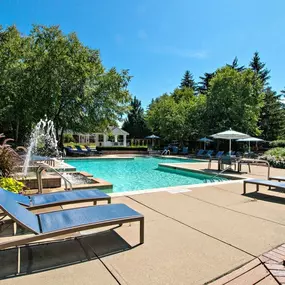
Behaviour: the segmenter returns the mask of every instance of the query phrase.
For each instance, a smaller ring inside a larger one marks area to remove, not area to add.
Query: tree
[[[128,114],[127,118],[124,122],[122,128],[130,134],[130,138],[143,138],[149,134],[149,131],[146,125],[144,113],[144,111],[141,105],[141,101],[134,97],[130,104],[130,111]]]
[[[0,95],[2,99],[0,105],[1,125],[6,125],[15,133],[14,137],[24,139],[33,125],[46,115],[48,119],[52,119],[61,143],[64,130],[70,130],[84,132],[95,132],[115,123],[127,111],[129,102],[131,98],[127,88],[130,77],[126,69],[118,73],[114,67],[106,71],[101,62],[99,52],[83,45],[78,39],[75,33],[64,35],[58,26],[47,27],[43,26],[34,26],[32,30],[28,36],[22,37],[14,26],[0,31]]]
[[[182,144],[190,138],[196,138],[198,134],[202,134],[203,116],[204,116],[205,96],[195,96],[189,97],[188,95],[180,96],[180,100],[176,100],[174,95],[175,91],[171,95],[164,94],[151,103],[148,109],[146,118],[149,128],[167,140],[178,140]],[[188,88],[180,89],[183,90],[188,93]]]
[[[186,71],[181,81],[180,88],[190,88],[194,90],[196,90],[196,86],[193,76],[190,72],[191,71],[186,70]]]
[[[275,91],[274,91],[269,87],[265,89],[264,105],[261,111],[260,122],[260,127],[262,131],[262,135],[263,139],[270,141],[280,139],[284,136],[285,132],[285,122],[284,111],[282,108],[281,95],[277,95]]]
[[[258,52],[255,52],[253,57],[249,65],[250,65],[251,68],[255,73],[261,81],[264,86],[268,84],[268,82],[267,82],[270,78],[270,74],[269,76],[270,70],[269,71],[266,67],[265,69],[265,63],[261,62],[261,60]]]
[[[230,128],[253,135],[259,135],[260,131],[257,125],[264,95],[262,92],[262,82],[255,76],[254,72],[249,69],[239,72],[230,67],[223,67],[217,71],[215,77],[212,78],[210,88],[207,93],[207,111],[208,133],[216,133]]]
[[[204,73],[204,76],[202,76],[198,77],[202,80],[197,84],[199,84],[198,87],[198,91],[202,94],[206,94],[208,89],[209,89],[210,84],[210,80],[214,77],[215,73]]]
[[[242,66],[239,67],[238,63],[238,59],[239,58],[235,57],[232,63],[233,64],[227,64],[227,66],[232,68],[238,71],[239,72],[243,71],[245,68],[246,67]]]
[[[182,89],[176,88],[171,94],[171,95],[174,99],[176,103],[177,103],[182,100],[189,100],[193,99],[194,95],[194,90],[192,88],[184,87]]]

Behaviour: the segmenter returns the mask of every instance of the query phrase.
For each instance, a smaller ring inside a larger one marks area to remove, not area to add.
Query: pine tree
[[[276,92],[271,89],[271,87],[267,87],[265,91],[264,105],[261,111],[260,122],[259,124],[262,131],[263,131],[262,136],[264,139],[270,141],[278,139],[284,136],[285,128],[285,123],[284,110],[282,107],[281,99],[281,95],[277,95]]]
[[[215,73],[204,73],[204,76],[202,76],[198,77],[202,80],[198,83],[198,89],[199,93],[203,94],[207,94],[206,93],[209,88],[209,84],[211,79],[214,77]]]
[[[193,76],[190,72],[190,71],[187,70],[184,75],[181,81],[180,88],[190,88],[194,90],[196,90],[196,84],[194,80]]]
[[[140,139],[138,138],[143,138],[147,135],[148,135],[149,131],[146,125],[144,113],[144,110],[141,105],[141,101],[134,97],[130,105],[131,109],[122,127],[122,128],[130,134],[130,138],[135,138]]]
[[[238,59],[239,58],[235,57],[232,63],[233,64],[227,64],[227,66],[228,66],[238,71],[238,72],[242,72],[245,68],[246,67],[242,66],[239,67],[238,63]]]
[[[269,83],[267,82],[270,78],[269,72],[271,71],[266,68],[265,67],[265,63],[261,62],[260,57],[258,52],[255,52],[253,57],[249,65],[250,65],[251,69],[255,72],[260,79],[264,86],[265,86]]]

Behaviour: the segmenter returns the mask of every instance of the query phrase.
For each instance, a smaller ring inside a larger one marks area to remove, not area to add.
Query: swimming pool
[[[91,174],[96,178],[101,178],[113,184],[113,188],[112,192],[121,192],[147,189],[168,187],[173,186],[197,184],[225,180],[227,180],[220,177],[213,180],[213,176],[194,172],[184,171],[163,167],[158,167],[158,163],[163,163],[200,162],[199,160],[189,159],[167,158],[145,157],[137,157],[134,159],[73,159],[66,160],[67,163],[77,168],[77,171],[85,171]]]

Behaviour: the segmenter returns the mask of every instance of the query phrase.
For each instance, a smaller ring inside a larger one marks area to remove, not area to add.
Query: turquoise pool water
[[[167,159],[152,157],[146,158],[142,157],[138,157],[134,159],[100,159],[66,160],[67,163],[77,168],[77,171],[85,171],[91,174],[95,177],[103,179],[113,184],[113,188],[112,192],[121,192],[157,188],[173,186],[196,184],[225,180],[227,179],[220,178],[213,180],[213,176],[192,172],[162,167],[158,167],[158,163],[164,163],[199,162],[199,160],[190,160],[171,158],[165,158]]]

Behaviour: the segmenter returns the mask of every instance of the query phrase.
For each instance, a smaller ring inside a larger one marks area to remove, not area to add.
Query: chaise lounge
[[[68,191],[56,192],[55,193],[39,194],[31,196],[26,196],[19,194],[13,193],[0,188],[0,196],[3,191],[4,195],[26,207],[30,209],[37,209],[47,207],[78,203],[85,202],[93,202],[94,206],[98,201],[106,201],[111,204],[111,197],[103,192],[99,190],[95,189],[88,189]]]
[[[29,211],[23,206],[19,204],[8,195],[7,196],[7,191],[0,191],[0,209],[16,223],[35,234],[32,236],[27,236],[23,235],[18,239],[12,239],[6,242],[0,243],[0,250],[15,246],[27,245],[33,242],[40,241],[50,238],[59,237],[59,236],[101,227],[116,225],[120,225],[127,223],[139,221],[140,223],[140,244],[144,243],[144,216],[124,204],[115,204],[101,205],[56,211],[47,213],[35,214]],[[20,269],[20,248],[18,248],[18,274]]]
[[[252,184],[256,185],[256,189],[257,193],[259,190],[259,186],[261,185],[263,186],[274,187],[278,189],[284,189],[285,191],[285,183],[275,182],[270,180],[254,179],[243,180],[243,194],[246,194],[246,185],[248,184]]]

